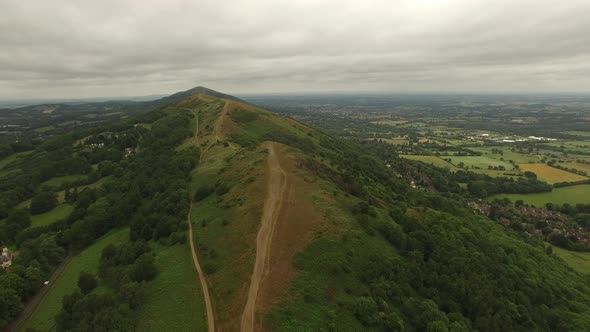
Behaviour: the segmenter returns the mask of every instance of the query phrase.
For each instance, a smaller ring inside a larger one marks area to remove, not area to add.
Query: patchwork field
[[[110,232],[98,240],[79,254],[73,258],[64,271],[53,284],[45,287],[51,287],[29,319],[24,322],[20,328],[20,332],[29,329],[34,329],[37,331],[55,331],[54,317],[61,309],[63,296],[71,293],[78,287],[77,283],[80,272],[84,271],[91,273],[96,274],[98,270],[99,259],[103,249],[110,244],[120,243],[126,240],[128,236],[128,229],[124,228]]]
[[[590,204],[590,185],[588,184],[570,186],[559,188],[554,188],[551,192],[527,194],[502,194],[491,196],[490,199],[499,198],[509,198],[513,203],[517,200],[522,200],[527,204],[533,205],[538,207],[545,206],[546,203],[562,204],[567,203],[574,205],[579,203]]]
[[[420,161],[437,167],[447,168],[453,170],[458,170],[455,166],[440,158],[435,156],[415,155],[399,155],[402,157],[407,159]]]
[[[588,178],[583,176],[572,173],[565,171],[543,164],[521,164],[520,167],[522,171],[528,171],[532,172],[536,174],[538,178],[543,180],[550,184],[561,182],[571,182],[587,180]]]

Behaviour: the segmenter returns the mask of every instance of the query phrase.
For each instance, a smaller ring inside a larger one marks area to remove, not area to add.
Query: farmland
[[[412,160],[415,160],[423,162],[427,164],[433,165],[437,167],[448,168],[452,170],[454,170],[458,169],[452,164],[440,158],[435,156],[413,155],[402,155],[401,157]]]
[[[588,180],[587,177],[572,173],[562,170],[543,164],[521,164],[520,167],[523,171],[529,171],[535,173],[537,177],[545,181],[550,184],[562,182],[572,182]]]
[[[490,197],[490,199],[500,198],[507,198],[514,202],[517,200],[522,200],[527,204],[533,205],[539,207],[545,206],[545,204],[550,203],[560,204],[561,205],[567,203],[574,205],[579,203],[584,204],[590,204],[590,184],[579,184],[581,185],[570,186],[558,188],[554,188],[551,192],[526,194],[501,194]]]

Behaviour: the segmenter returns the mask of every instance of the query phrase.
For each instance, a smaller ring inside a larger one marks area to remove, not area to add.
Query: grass
[[[497,160],[504,159],[502,160],[507,161],[512,160],[518,164],[527,163],[533,163],[539,160],[537,156],[525,154],[517,153],[519,152],[514,152],[508,147],[488,147],[472,148],[470,147],[469,149],[474,151],[481,152],[487,157]],[[492,149],[502,150],[502,154],[496,154],[492,153]]]
[[[27,151],[23,152],[15,153],[5,158],[0,160],[0,170],[4,169],[7,166],[13,162],[17,160],[17,159],[32,153],[34,151]]]
[[[499,198],[509,198],[511,201],[522,200],[527,204],[537,206],[545,206],[546,203],[553,203],[562,205],[562,204],[567,203],[574,205],[579,203],[590,204],[590,184],[583,184],[581,185],[577,185],[558,188],[554,188],[551,192],[527,194],[502,194],[491,196],[490,199]]]
[[[453,165],[459,165],[457,164],[462,163],[470,168],[477,167],[481,169],[487,171],[489,166],[504,166],[507,171],[513,170],[513,166],[510,163],[495,159],[485,156],[451,156],[445,158],[451,158]]]
[[[405,138],[396,137],[394,138],[377,138],[375,139],[380,140],[386,142],[390,144],[399,145],[407,145],[409,144],[409,140]]]
[[[589,174],[590,174],[590,166],[589,164],[585,164],[573,162],[566,162],[564,163],[558,163],[557,165],[568,168],[586,172]]]
[[[188,243],[169,247],[158,246],[153,250],[157,253],[156,262],[159,272],[157,277],[152,281],[146,284],[146,297],[138,315],[138,331],[207,331],[206,311],[198,276],[194,267]]]
[[[545,181],[550,184],[561,182],[571,182],[587,180],[588,178],[583,176],[565,171],[543,164],[521,164],[519,168],[523,171],[529,171],[535,173],[537,177]]]
[[[412,160],[415,160],[423,162],[437,167],[448,168],[452,170],[457,170],[458,168],[444,160],[440,158],[435,156],[417,155],[401,155],[401,157]]]
[[[28,328],[33,328],[42,331],[52,331],[55,329],[54,318],[61,309],[63,297],[73,292],[77,287],[77,283],[80,272],[83,271],[96,274],[98,270],[99,259],[103,249],[110,244],[124,242],[128,237],[128,229],[124,228],[109,232],[79,254],[73,258],[64,271],[52,285],[46,286],[51,288],[40,303],[29,319],[24,322],[20,330],[24,331]]]
[[[553,246],[553,253],[557,256],[564,260],[571,268],[578,272],[588,275],[590,275],[590,253],[586,252],[576,252],[567,250],[557,247]]]
[[[51,224],[55,222],[68,217],[70,213],[74,210],[73,206],[69,204],[60,204],[53,209],[47,212],[40,214],[31,216],[32,224],[31,226],[34,227],[46,226]]]
[[[41,183],[41,186],[54,187],[60,187],[63,185],[72,183],[86,178],[86,175],[68,175],[66,176],[58,177],[50,179]]]

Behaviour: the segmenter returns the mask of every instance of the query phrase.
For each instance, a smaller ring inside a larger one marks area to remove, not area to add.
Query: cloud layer
[[[0,3],[0,98],[47,97],[87,97],[154,94],[172,92],[202,85],[230,93],[300,92],[321,91],[458,92],[590,92],[590,3],[586,0],[551,1],[539,0],[409,0],[363,1],[329,0],[189,1],[179,0],[25,1],[7,0]]]

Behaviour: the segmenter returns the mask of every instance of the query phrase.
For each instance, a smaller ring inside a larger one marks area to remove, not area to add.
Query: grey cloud
[[[318,0],[202,1],[168,0],[146,1],[129,0],[81,1],[60,0],[34,1],[4,0],[0,5],[0,98],[47,97],[83,97],[158,94],[204,85],[230,93],[244,93],[326,91],[380,91],[403,92],[413,91],[566,92],[590,92],[590,37],[590,2],[579,0],[560,2],[543,0],[497,1],[471,0],[396,0],[354,1]]]

